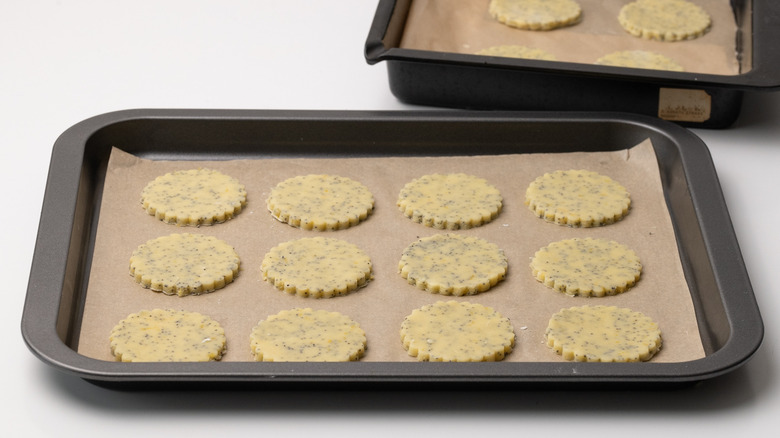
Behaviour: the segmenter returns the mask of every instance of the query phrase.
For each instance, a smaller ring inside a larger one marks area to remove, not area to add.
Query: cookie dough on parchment
[[[637,0],[623,6],[618,15],[618,20],[623,28],[631,34],[640,38],[664,41],[678,41],[691,39],[703,36],[711,27],[711,16],[699,6],[687,0]]]
[[[373,278],[371,261],[368,255],[355,245],[340,239],[320,237],[313,237],[294,240],[282,243],[271,249],[265,256],[261,264],[262,278],[278,289],[291,294],[304,297],[323,298],[345,295],[352,291],[364,286]]]
[[[216,237],[196,234],[184,233],[165,236],[150,240],[136,248],[130,257],[130,273],[139,284],[146,288],[169,295],[183,296],[204,294],[223,288],[234,280],[238,274],[240,266],[240,259],[233,247]]]
[[[246,189],[237,179],[213,169],[198,168],[173,172],[157,177],[145,186],[141,194],[141,203],[147,213],[166,223],[182,226],[190,226],[211,225],[227,221],[239,213],[246,204]]]
[[[279,312],[258,323],[253,329],[250,335],[250,348],[256,361],[295,362],[338,362],[355,361],[361,358],[365,352],[367,344],[365,333],[355,321],[341,313],[307,308],[298,308]]]
[[[131,314],[117,324],[112,330],[109,337],[111,352],[119,362],[200,362],[220,360],[226,350],[226,338],[224,330],[218,322],[200,313],[167,309],[153,309]]]
[[[622,67],[659,70],[670,71],[684,71],[683,67],[670,58],[660,54],[653,52],[641,50],[628,50],[624,51],[619,51],[610,53],[600,58],[596,62],[597,65],[615,66]]]
[[[267,207],[273,217],[282,222],[306,230],[322,231],[346,229],[366,219],[374,209],[374,197],[367,187],[357,181],[336,175],[312,174],[293,177],[281,182],[272,189],[267,200]]]
[[[510,321],[492,308],[474,303],[450,301],[446,302],[442,301],[416,309],[403,320],[401,327],[401,341],[410,356],[416,357],[418,361],[469,362],[488,361],[500,361],[513,349],[515,342],[514,330]]]
[[[405,185],[401,190],[396,204],[404,214],[412,220],[432,228],[456,230],[477,227],[492,221],[501,212],[503,201],[500,191],[483,178],[461,173],[429,174],[413,180]]]
[[[641,261],[634,251],[626,246],[612,240],[585,238],[574,238],[554,242],[536,252],[533,257],[530,266],[534,277],[540,282],[551,288],[569,295],[600,297],[615,295],[625,292],[639,281],[642,269]]]
[[[542,60],[555,61],[556,57],[552,54],[541,49],[517,45],[499,45],[485,48],[476,52],[477,55],[492,56],[515,58],[535,60]]]
[[[545,331],[546,344],[566,360],[596,362],[634,362],[650,360],[660,349],[662,345],[661,332],[657,324],[649,317],[639,312],[613,306],[584,306],[563,309],[552,316]]]
[[[421,239],[411,244],[403,251],[399,266],[399,272],[409,283],[429,292],[456,296],[471,295],[486,291],[505,278],[508,264],[504,252],[495,244],[474,236],[466,236],[449,233],[435,235]]]
[[[578,23],[582,13],[580,5],[574,0],[491,0],[488,10],[491,16],[500,22],[508,26],[528,30],[549,30]]]
[[[607,176],[586,170],[559,170],[542,175],[531,182],[526,191],[525,204],[539,217],[549,222],[574,227],[591,227],[611,224],[621,219],[628,214],[631,204],[630,194],[622,185]]]

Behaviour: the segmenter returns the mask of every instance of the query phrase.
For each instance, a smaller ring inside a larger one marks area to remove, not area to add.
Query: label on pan
[[[711,108],[711,96],[703,90],[687,89],[660,88],[659,97],[658,114],[659,118],[671,121],[700,122],[706,121],[710,118]]]

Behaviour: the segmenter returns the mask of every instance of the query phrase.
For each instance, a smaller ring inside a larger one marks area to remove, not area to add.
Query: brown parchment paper
[[[633,36],[623,29],[616,18],[622,6],[634,0],[577,0],[582,10],[582,18],[577,24],[547,31],[522,30],[504,25],[491,17],[488,11],[489,0],[414,0],[411,5],[401,42],[400,48],[471,54],[493,45],[521,45],[544,50],[554,55],[557,61],[591,64],[604,55],[621,50],[645,50],[662,54],[674,60],[688,72],[724,75],[735,75],[740,73],[736,45],[737,25],[728,0],[689,0],[705,9],[713,19],[710,31],[703,36],[690,40],[671,42],[647,40]]]
[[[651,143],[647,142],[619,152],[511,155],[458,157],[305,158],[222,161],[149,161],[114,148],[108,166],[78,347],[81,355],[111,361],[108,334],[116,322],[141,309],[168,308],[201,312],[219,321],[227,333],[228,351],[223,361],[251,361],[249,334],[258,321],[287,308],[308,307],[338,311],[355,319],[367,333],[368,349],[364,361],[416,361],[402,348],[399,332],[401,320],[415,308],[441,300],[470,301],[493,307],[512,321],[518,342],[506,361],[562,361],[543,343],[543,332],[551,315],[564,307],[601,304],[622,306],[645,313],[659,323],[664,337],[664,349],[652,360],[662,362],[685,361],[704,357],[690,293],[684,278],[668,211],[663,197],[658,167]],[[485,178],[499,188],[504,198],[504,209],[493,222],[477,228],[454,232],[478,236],[498,244],[506,253],[509,263],[508,278],[490,290],[470,297],[450,297],[428,293],[408,284],[396,270],[403,249],[419,238],[442,232],[410,221],[395,205],[401,187],[411,179],[433,172],[464,172]],[[129,272],[129,256],[138,245],[160,236],[180,232],[200,233],[219,237],[235,247],[242,261],[239,277],[223,289],[205,295],[181,297],[155,293],[136,284]],[[346,296],[322,299],[298,297],[278,290],[261,279],[260,264],[267,251],[281,242],[321,234],[355,243],[372,258],[375,278],[366,286]],[[559,239],[585,236],[614,239],[636,250],[645,268],[638,285],[621,295],[601,298],[570,297],[544,286],[531,276],[530,259],[536,250]],[[577,229],[547,223],[535,216],[523,203],[527,184],[544,172],[581,167],[608,175],[625,185],[632,195],[632,212],[623,221],[599,228]],[[217,169],[238,178],[247,187],[248,203],[244,211],[226,223],[196,228],[168,225],[147,214],[139,202],[141,189],[150,181],[163,173],[200,166]],[[365,184],[375,196],[375,211],[367,220],[350,229],[327,232],[305,231],[276,221],[264,205],[269,190],[279,182],[293,176],[311,173],[330,173],[352,178]]]

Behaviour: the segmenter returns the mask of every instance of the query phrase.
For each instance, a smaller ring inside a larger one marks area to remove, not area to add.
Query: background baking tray
[[[471,385],[588,387],[598,385],[665,387],[711,379],[739,367],[758,349],[763,337],[763,325],[708,150],[695,135],[677,125],[644,116],[617,113],[417,112],[168,110],[127,110],[102,115],[80,122],[63,133],[54,145],[22,321],[22,334],[30,350],[44,362],[57,369],[101,385],[122,388],[169,385],[236,385],[256,387],[345,385],[378,387],[405,384],[462,387]],[[660,169],[664,195],[671,214],[686,279],[690,288],[705,354],[704,358],[680,363],[643,363],[615,364],[564,362],[426,363],[353,362],[349,363],[124,363],[96,360],[78,354],[74,348],[85,298],[106,168],[112,146],[119,145],[127,152],[147,159],[200,160],[283,157],[432,156],[623,150],[649,138],[653,143]],[[524,141],[517,141],[519,131]]]
[[[401,101],[414,104],[456,108],[506,110],[603,111],[622,111],[670,119],[660,114],[662,90],[669,95],[695,90],[709,95],[709,119],[675,115],[676,122],[684,126],[707,128],[726,128],[739,116],[744,91],[752,90],[776,90],[780,85],[780,2],[765,0],[730,0],[738,30],[735,43],[741,73],[734,75],[720,75],[625,68],[566,62],[530,60],[417,50],[401,48],[400,44],[412,0],[380,0],[365,45],[365,58],[370,65],[386,61],[391,92]]]

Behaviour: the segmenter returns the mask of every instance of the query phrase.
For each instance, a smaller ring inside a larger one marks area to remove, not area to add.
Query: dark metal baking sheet
[[[759,347],[763,338],[763,325],[708,149],[698,137],[678,125],[643,116],[617,113],[550,113],[439,111],[418,112],[195,110],[139,110],[108,113],[80,122],[63,133],[54,145],[22,321],[22,334],[30,350],[44,362],[61,371],[101,385],[122,388],[169,385],[277,387],[342,385],[398,388],[404,384],[458,387],[485,385],[536,387],[644,386],[654,388],[699,382],[730,372],[748,360]],[[653,142],[687,280],[690,287],[706,357],[682,363],[644,363],[614,364],[567,362],[429,363],[354,362],[350,363],[124,363],[95,360],[78,354],[74,347],[86,291],[105,172],[112,146],[121,144],[124,151],[146,158],[182,160],[328,156],[453,155],[623,150],[648,138]],[[523,132],[523,142],[516,141],[518,132]]]
[[[659,117],[659,95],[661,89],[682,90],[703,90],[710,98],[710,117],[706,120],[695,119],[675,121],[681,125],[703,128],[726,128],[736,120],[740,112],[744,91],[773,90],[780,88],[780,2],[769,0],[734,0],[730,2],[738,29],[735,40],[741,74],[721,75],[622,68],[565,62],[516,59],[408,49],[399,47],[412,0],[380,0],[365,45],[365,59],[370,64],[386,62],[390,90],[401,101],[414,104],[468,109],[574,111],[620,111]]]

